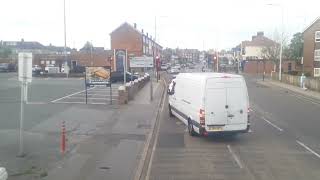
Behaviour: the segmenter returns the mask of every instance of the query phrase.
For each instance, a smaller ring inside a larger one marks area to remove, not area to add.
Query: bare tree
[[[282,57],[287,54],[286,51],[288,36],[286,35],[281,36],[276,30],[274,33],[273,39],[274,43],[271,43],[262,48],[261,52],[263,59],[272,61],[275,64],[274,69],[276,71],[280,70],[279,69],[280,50],[281,46],[281,40],[283,44],[283,53]]]

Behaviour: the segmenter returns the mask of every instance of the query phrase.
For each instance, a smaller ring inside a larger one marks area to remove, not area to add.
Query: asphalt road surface
[[[185,126],[176,118],[169,117],[166,98],[164,108],[160,117],[159,133],[155,141],[156,144],[154,152],[150,159],[150,164],[146,174],[146,179],[161,179],[165,180],[172,179],[215,179],[220,180],[224,179],[255,180],[299,180],[303,179],[310,180],[320,179],[320,133],[319,129],[320,125],[320,102],[316,100],[311,101],[307,98],[276,87],[269,87],[258,84],[256,78],[246,77],[252,111],[251,114],[251,122],[252,128],[250,133],[242,134],[232,138],[219,136],[213,137],[193,137],[189,136]]]

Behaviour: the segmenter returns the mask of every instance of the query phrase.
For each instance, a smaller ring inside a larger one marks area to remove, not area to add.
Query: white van
[[[230,134],[235,134],[241,132],[248,132],[250,127],[249,118],[249,101],[246,84],[244,78],[239,75],[220,73],[180,73],[171,83],[168,90],[169,98],[169,112],[171,116],[173,115],[184,122],[188,127],[189,135],[195,135],[195,133],[206,136],[215,133],[227,132]]]

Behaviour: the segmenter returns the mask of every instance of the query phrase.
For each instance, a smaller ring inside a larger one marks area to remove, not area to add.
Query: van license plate
[[[209,127],[209,130],[212,131],[222,131],[222,127],[216,126],[218,127]]]

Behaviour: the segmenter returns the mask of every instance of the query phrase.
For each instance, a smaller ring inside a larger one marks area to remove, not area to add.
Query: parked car
[[[33,76],[37,76],[41,74],[43,72],[42,68],[38,65],[34,65],[32,68],[32,72]]]
[[[180,70],[181,69],[181,65],[179,64],[177,64],[173,67],[179,69]]]
[[[9,64],[7,63],[0,63],[0,72],[9,72]]]
[[[160,68],[162,71],[166,71],[168,68],[168,66],[164,64],[162,64]]]
[[[115,72],[111,72],[111,77],[110,81],[113,83],[118,82],[123,82],[124,80],[124,74],[123,72],[113,71]],[[138,79],[138,76],[134,75],[133,76],[130,72],[126,72],[126,82],[128,82],[132,80]]]
[[[170,74],[176,74],[180,73],[180,70],[177,68],[176,67],[172,67],[170,70]]]
[[[247,89],[245,81],[243,77],[239,75],[226,74],[220,73],[180,73],[170,85],[169,93],[169,112],[171,116],[175,116],[187,125],[189,133],[192,136],[198,134],[206,136],[211,134],[224,133],[233,135],[239,133],[247,133],[250,127],[249,116],[249,101]]]

